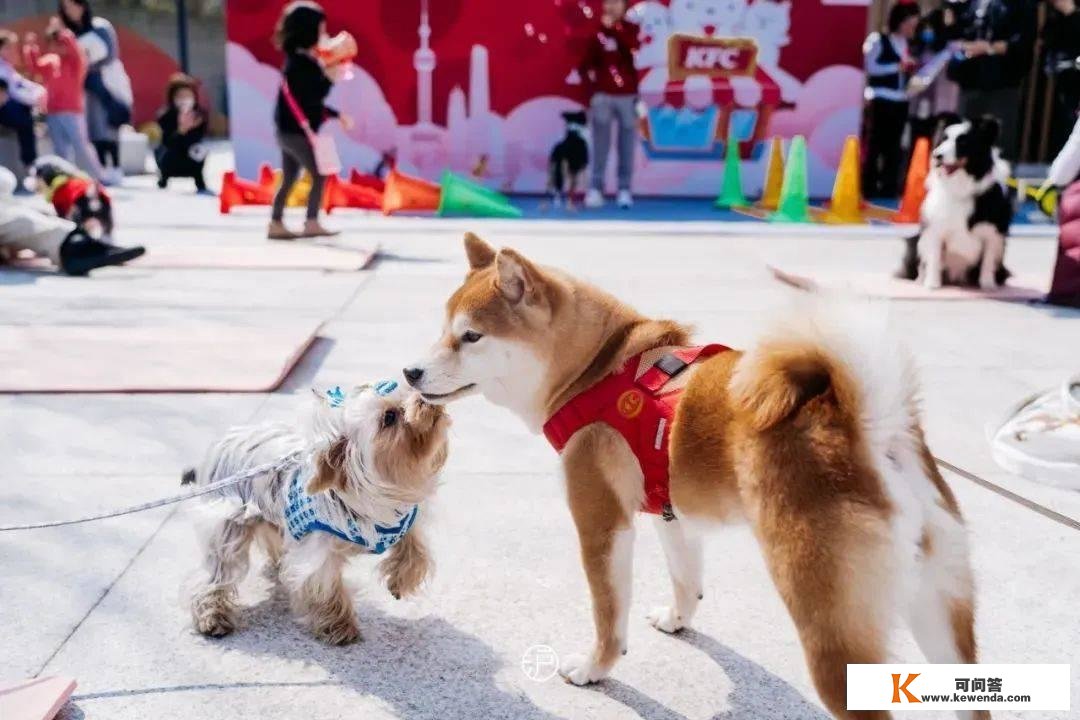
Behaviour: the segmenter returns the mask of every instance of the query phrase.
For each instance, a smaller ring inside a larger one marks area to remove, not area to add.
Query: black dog
[[[44,156],[37,159],[29,170],[37,190],[51,202],[57,215],[72,221],[92,238],[105,239],[111,237],[114,227],[111,198],[101,185],[88,177],[70,162],[57,156]]]
[[[555,145],[549,157],[549,175],[547,191],[551,195],[553,204],[558,207],[565,198],[569,209],[573,209],[573,197],[577,190],[582,176],[589,163],[589,148],[585,137],[587,118],[585,111],[561,113],[567,127],[566,134],[560,142]]]

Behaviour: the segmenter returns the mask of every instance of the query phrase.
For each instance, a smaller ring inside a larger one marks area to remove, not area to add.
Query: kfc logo
[[[752,39],[742,38],[708,38],[676,34],[669,39],[669,74],[673,79],[682,80],[693,75],[705,75],[711,77],[729,77],[735,75],[752,75],[756,69],[757,45]]]

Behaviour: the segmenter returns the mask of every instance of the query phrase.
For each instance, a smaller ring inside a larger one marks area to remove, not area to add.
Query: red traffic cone
[[[385,185],[384,181],[375,175],[362,173],[354,167],[350,172],[349,183],[353,185],[360,186],[369,187],[376,190],[381,193],[385,191]]]
[[[268,188],[262,184],[237,177],[235,171],[228,171],[223,176],[221,190],[219,196],[219,209],[222,214],[228,214],[234,206],[251,205],[269,205],[272,201],[274,192],[272,186]]]
[[[260,185],[266,187],[272,191],[276,191],[277,179],[274,172],[268,163],[261,163],[258,170],[257,181]]]
[[[328,213],[337,208],[349,208],[373,210],[381,209],[383,200],[383,193],[371,187],[346,182],[333,175],[328,177],[324,193],[323,207]]]

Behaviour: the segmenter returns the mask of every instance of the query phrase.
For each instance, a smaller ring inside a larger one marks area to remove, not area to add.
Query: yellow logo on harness
[[[617,401],[616,406],[618,411],[624,418],[633,419],[639,415],[644,405],[644,399],[642,393],[635,389],[630,389],[621,394]]]

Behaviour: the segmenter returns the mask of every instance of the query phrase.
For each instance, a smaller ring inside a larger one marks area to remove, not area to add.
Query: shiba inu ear
[[[310,496],[327,490],[344,488],[345,482],[345,467],[347,447],[347,439],[339,438],[328,447],[316,454],[314,461],[314,474],[307,484],[306,491]]]
[[[507,300],[515,304],[524,298],[527,302],[533,295],[542,281],[540,273],[529,261],[512,249],[504,248],[499,250],[495,259],[497,274],[496,286]]]
[[[496,253],[494,249],[484,241],[472,232],[467,232],[464,237],[464,246],[471,270],[477,270],[485,268],[489,266],[495,261]]]

